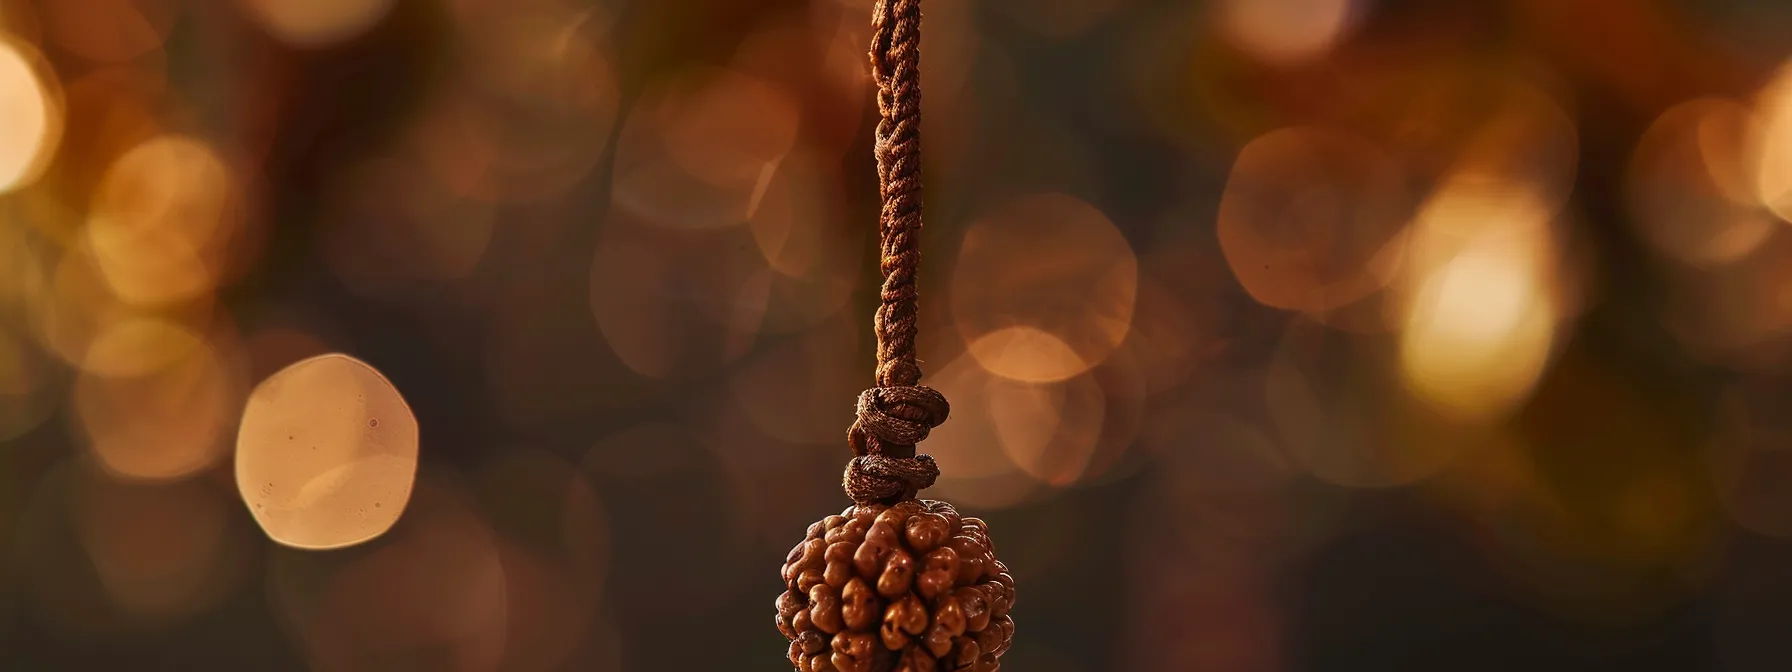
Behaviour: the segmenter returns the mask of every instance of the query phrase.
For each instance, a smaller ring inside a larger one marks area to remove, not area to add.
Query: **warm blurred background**
[[[847,505],[838,485],[854,396],[870,383],[876,198],[866,0],[0,0],[0,541],[0,670],[652,671],[789,669],[773,619],[779,564],[810,522]],[[1010,669],[1022,671],[1786,671],[1792,666],[1792,69],[1792,4],[1757,0],[930,0],[924,42],[928,204],[921,341],[929,382],[953,400],[952,419],[925,444],[947,475],[931,493],[986,518],[1022,589]]]

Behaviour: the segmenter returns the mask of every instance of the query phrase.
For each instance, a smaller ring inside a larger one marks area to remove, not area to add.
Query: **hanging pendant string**
[[[922,223],[920,140],[921,97],[919,65],[920,0],[879,0],[874,10],[874,41],[870,53],[881,119],[877,127],[875,152],[878,166],[882,207],[879,219],[881,266],[884,282],[875,324],[878,343],[877,385],[885,387],[917,385],[921,374],[916,362],[915,343],[917,304],[916,275],[920,259],[917,240]]]
[[[883,282],[874,323],[877,340],[876,386],[859,396],[856,420],[848,434],[855,458],[849,463],[843,484],[850,498],[859,503],[907,499],[933,484],[940,470],[929,456],[915,454],[915,446],[948,417],[950,407],[941,393],[920,385],[921,371],[916,360],[918,242],[922,224],[920,40],[920,0],[878,0],[873,11],[874,40],[869,51],[880,114],[875,147],[882,203],[879,221],[880,265]]]

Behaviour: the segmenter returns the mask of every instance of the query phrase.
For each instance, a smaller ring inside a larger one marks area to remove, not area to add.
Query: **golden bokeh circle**
[[[362,34],[375,25],[391,10],[396,0],[239,0],[246,15],[275,37],[290,45],[305,48],[320,48],[342,42]]]
[[[0,117],[7,121],[0,129],[0,194],[28,185],[40,175],[59,146],[63,125],[62,99],[53,74],[34,48],[0,31]]]
[[[1273,308],[1318,313],[1339,309],[1386,286],[1399,262],[1401,233],[1411,206],[1401,168],[1374,144],[1348,133],[1313,127],[1296,127],[1274,131],[1254,139],[1239,151],[1219,204],[1217,224],[1219,244],[1235,277],[1254,300]]]
[[[296,548],[327,549],[351,546],[380,536],[396,523],[410,498],[418,460],[418,426],[412,411],[395,386],[371,366],[346,355],[328,354],[296,362],[256,385],[245,406],[236,442],[236,476],[239,492],[257,522],[273,541]]]
[[[206,143],[185,136],[163,135],[138,145],[112,163],[96,188],[85,231],[85,242],[110,289],[120,300],[133,305],[161,305],[209,293],[219,283],[224,263],[221,254],[235,234],[241,213],[235,178],[223,160]]]
[[[1082,200],[1065,194],[1049,193],[1026,196],[1001,206],[973,224],[965,234],[951,279],[948,299],[952,316],[976,363],[998,375],[1018,381],[1042,383],[1066,380],[1097,366],[1123,342],[1130,330],[1138,289],[1138,261],[1131,244],[1101,210]]]

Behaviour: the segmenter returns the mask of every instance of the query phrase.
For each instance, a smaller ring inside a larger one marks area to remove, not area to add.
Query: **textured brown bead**
[[[937,659],[920,646],[913,646],[903,651],[898,663],[897,672],[936,672],[938,665]]]
[[[824,583],[813,586],[809,592],[810,606],[809,612],[810,620],[822,631],[831,634],[837,633],[844,629],[844,620],[842,616],[840,598],[837,591]]]
[[[908,551],[898,548],[891,553],[884,566],[883,571],[877,580],[877,592],[884,597],[893,599],[908,593],[912,587],[915,571],[915,563],[913,557]]]
[[[891,650],[901,650],[911,642],[913,637],[925,631],[931,617],[930,613],[918,598],[911,594],[903,597],[887,607],[881,633],[885,647]]]
[[[874,523],[868,532],[865,539],[853,556],[853,560],[860,576],[875,579],[882,571],[884,561],[897,547],[900,542],[892,526],[881,523]]]
[[[959,561],[957,553],[951,547],[939,547],[928,553],[923,562],[923,568],[916,580],[917,591],[924,599],[931,600],[952,587],[959,574]]]
[[[810,617],[807,607],[798,612],[791,620],[792,629],[799,633],[814,631],[818,631]]]
[[[856,506],[809,527],[809,538],[789,553],[783,573],[787,589],[776,601],[778,629],[793,642],[789,654],[795,669],[831,672],[994,672],[1012,637],[1013,578],[996,558],[981,520],[960,517],[947,503],[913,500],[892,505]]]
[[[989,627],[976,632],[975,636],[980,648],[988,654],[993,652],[1000,644],[1000,640],[1002,637],[1002,630],[998,627]]]
[[[875,661],[874,656],[877,652],[876,643],[870,634],[861,632],[851,633],[844,632],[835,636],[832,642],[831,664],[841,672],[871,672]]]
[[[881,605],[872,589],[860,578],[854,577],[842,591],[842,607],[841,612],[847,629],[853,631],[865,631],[870,629],[883,617]]]
[[[883,523],[898,531],[902,530],[910,518],[924,511],[923,506],[913,500],[909,500],[895,504],[879,513],[876,518],[876,522]]]
[[[999,657],[1006,652],[1011,644],[1015,626],[1011,617],[1003,616],[993,622],[989,630],[1000,633],[993,647],[985,647]]]
[[[823,573],[824,580],[827,584],[836,588],[844,588],[847,582],[851,579],[853,570],[852,558],[857,547],[853,542],[841,541],[830,544],[824,554],[825,567]]]
[[[838,527],[830,528],[824,537],[824,549],[826,545],[844,541],[856,545],[864,539],[865,530],[870,526],[865,521],[857,519],[846,520]]]
[[[803,654],[810,656],[817,655],[823,652],[828,644],[828,639],[817,630],[808,630],[793,643],[799,646]]]
[[[950,536],[949,521],[942,515],[927,513],[910,518],[906,526],[906,539],[910,547],[920,552],[925,553],[934,550]]]
[[[958,602],[952,595],[941,596],[934,606],[933,611],[934,615],[933,623],[924,640],[925,645],[936,657],[945,657],[952,649],[954,639],[964,634],[966,627],[966,620]]]
[[[948,669],[957,670],[972,670],[976,669],[981,659],[981,650],[979,644],[973,638],[961,636],[953,639],[953,649],[948,658],[949,664]]]
[[[961,535],[948,540],[946,547],[952,549],[957,555],[957,575],[955,581],[956,585],[972,585],[983,575],[984,565],[984,554],[980,552],[982,547],[976,540],[968,536]]]
[[[958,602],[966,620],[966,629],[973,632],[980,631],[986,628],[990,619],[990,615],[984,591],[975,586],[961,588],[954,592],[954,597]]]
[[[800,594],[792,589],[780,595],[776,603],[777,611],[776,624],[780,631],[788,638],[794,639],[798,634],[792,625],[795,616],[806,609],[806,605]]]

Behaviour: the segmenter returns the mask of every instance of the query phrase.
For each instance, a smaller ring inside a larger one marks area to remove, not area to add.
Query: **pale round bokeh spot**
[[[1482,176],[1453,178],[1425,205],[1414,225],[1408,296],[1400,342],[1400,366],[1405,381],[1413,392],[1459,420],[1480,421],[1495,418],[1523,401],[1544,372],[1550,358],[1556,327],[1561,316],[1555,243],[1547,220],[1548,212],[1535,191],[1525,185]]]
[[[760,180],[767,166],[774,166],[795,146],[800,125],[800,106],[774,83],[733,70],[702,70],[685,72],[673,81],[655,114],[660,139],[673,161],[688,173],[714,185],[723,186]]]
[[[1401,235],[1411,204],[1401,167],[1381,149],[1362,138],[1339,131],[1312,127],[1278,129],[1250,141],[1239,152],[1218,206],[1217,233],[1222,252],[1237,281],[1254,300],[1273,308],[1319,313],[1335,310],[1364,298],[1386,286],[1397,268],[1403,248]]]
[[[1548,356],[1555,321],[1544,288],[1540,286],[1534,255],[1510,240],[1485,244],[1467,251],[1427,280],[1411,313],[1402,344],[1402,363],[1407,379],[1421,395],[1468,419],[1479,419],[1506,410],[1522,398],[1539,377]]]
[[[1638,142],[1627,173],[1626,195],[1633,223],[1657,254],[1698,268],[1731,263],[1757,250],[1778,227],[1772,215],[1756,201],[1748,177],[1745,142],[1754,132],[1753,113],[1739,102],[1723,98],[1700,98],[1676,105],[1660,115]]]
[[[1792,222],[1792,63],[1782,68],[1759,94],[1756,104],[1756,124],[1746,142],[1744,149],[1752,159],[1755,198],[1783,220]]]
[[[135,305],[160,305],[204,295],[216,287],[222,273],[224,245],[233,237],[240,215],[236,182],[227,166],[209,146],[193,138],[166,134],[140,144],[114,162],[97,187],[89,213],[85,242],[112,292],[123,302]]]
[[[951,280],[949,302],[951,313],[976,363],[1000,376],[1019,381],[1042,383],[1066,380],[1102,363],[1130,332],[1139,287],[1138,260],[1130,243],[1098,208],[1073,196],[1052,193],[1031,195],[1006,204],[979,220],[966,232]]]
[[[1073,348],[1053,334],[1028,326],[1013,326],[995,330],[973,340],[967,348],[973,357],[991,371],[1012,372],[1009,377],[1037,382],[1066,380],[1085,372],[1089,367]]]
[[[41,76],[47,70],[38,66],[39,58],[32,48],[0,33],[0,118],[6,121],[0,125],[0,194],[29,184],[37,178],[55,151],[61,138],[62,110],[54,80]]]
[[[296,47],[313,48],[329,46],[358,36],[377,24],[392,8],[395,0],[239,0],[246,15],[279,40]]]
[[[790,199],[788,191],[810,186],[791,182],[815,173],[809,166],[785,167],[787,159],[802,163],[800,139],[800,105],[779,83],[734,69],[700,68],[682,71],[645,91],[633,106],[618,140],[612,183],[615,206],[655,226],[674,229],[729,229],[760,217],[759,209],[769,200]],[[790,204],[774,202],[771,217],[791,216]]]
[[[1354,25],[1357,13],[1353,0],[1224,0],[1218,3],[1218,24],[1225,37],[1238,48],[1264,61],[1279,63],[1303,61],[1323,54],[1341,40]]]
[[[936,459],[942,471],[941,478],[925,496],[985,510],[1006,508],[1022,502],[1046,489],[1041,481],[1017,463],[1015,456],[1039,457],[1059,427],[1059,410],[1051,402],[1028,404],[1042,385],[1004,379],[991,373],[966,354],[930,371],[925,383],[939,391],[952,401],[951,418],[933,431],[920,450]],[[1018,442],[1012,450],[1005,446],[1008,441]],[[1020,427],[1025,422],[1038,426],[1031,428]],[[998,424],[998,411],[1004,417]],[[996,402],[1002,396],[1007,403]]]
[[[559,197],[585,180],[603,159],[619,109],[619,79],[602,35],[601,12],[573,3],[542,4],[505,2],[490,7],[475,30],[463,34],[460,76],[446,83],[428,103],[416,129],[423,160],[437,179],[460,195],[491,201],[538,202]]]
[[[418,425],[410,408],[396,388],[373,367],[346,355],[328,354],[297,362],[261,382],[250,394],[239,429],[236,448],[236,476],[239,491],[257,522],[273,541],[296,548],[329,549],[355,545],[380,536],[396,523],[410,498],[418,459]]]
[[[81,364],[82,370],[103,376],[122,377],[147,375],[168,367],[205,344],[201,336],[181,324],[160,317],[130,316],[103,327],[96,333]]]
[[[100,371],[82,370],[73,389],[73,404],[80,427],[100,465],[114,477],[131,480],[170,481],[191,476],[223,459],[230,416],[240,400],[241,386],[216,343],[203,342],[171,325],[143,328],[125,327],[141,335],[112,337],[113,343],[101,342],[95,361],[108,362]],[[163,360],[153,369],[125,366],[120,361],[135,349],[148,361]]]

